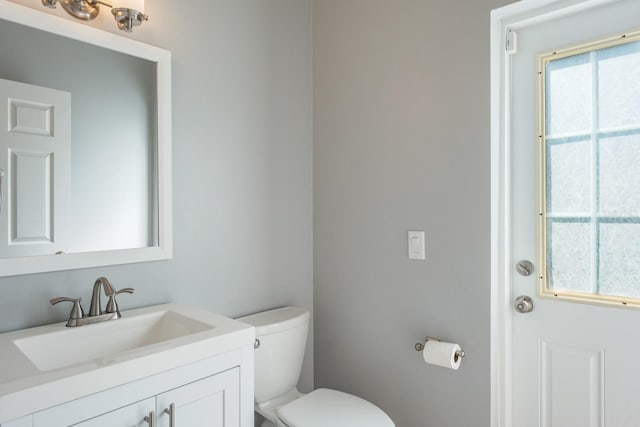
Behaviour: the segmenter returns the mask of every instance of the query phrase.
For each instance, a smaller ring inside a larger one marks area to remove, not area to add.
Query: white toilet
[[[361,426],[374,427],[395,427],[393,421],[380,408],[365,400],[350,394],[328,389],[318,389],[306,395],[299,392],[296,387],[298,382],[304,356],[309,322],[309,311],[294,307],[284,307],[239,318],[237,320],[254,326],[256,337],[255,364],[255,411],[266,418],[261,427],[357,427]]]

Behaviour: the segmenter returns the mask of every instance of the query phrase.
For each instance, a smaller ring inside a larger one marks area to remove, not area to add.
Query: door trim
[[[491,147],[490,151],[491,161],[491,303],[490,316],[491,320],[490,393],[491,407],[490,418],[492,427],[511,427],[513,418],[511,397],[512,369],[511,315],[512,311],[511,278],[511,270],[513,262],[511,258],[511,194],[510,182],[511,166],[509,160],[511,152],[510,105],[511,96],[510,85],[510,63],[507,51],[507,33],[526,26],[609,3],[613,3],[619,0],[523,0],[491,11],[490,44],[490,75]]]

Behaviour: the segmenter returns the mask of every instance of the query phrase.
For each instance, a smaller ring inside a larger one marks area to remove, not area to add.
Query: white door
[[[543,18],[512,26],[517,38],[517,51],[510,56],[512,101],[511,108],[511,293],[513,300],[520,295],[531,296],[534,307],[528,314],[512,309],[512,382],[511,386],[512,422],[513,427],[631,427],[640,425],[640,343],[637,335],[640,325],[640,310],[630,308],[619,287],[631,286],[629,297],[640,296],[640,125],[640,52],[636,45],[623,54],[591,46],[563,57],[562,50],[632,30],[640,30],[640,0],[628,0],[608,3],[548,19]],[[536,268],[528,277],[516,271],[519,260],[530,260]],[[551,53],[539,71],[540,53]],[[537,156],[542,145],[544,166],[540,169]],[[598,300],[600,294],[612,294],[612,298]],[[546,296],[540,286],[547,282]]]
[[[0,79],[0,258],[50,254],[66,250],[67,226],[70,198],[71,93]]]

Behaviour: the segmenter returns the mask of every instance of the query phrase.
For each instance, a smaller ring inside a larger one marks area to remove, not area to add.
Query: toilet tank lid
[[[265,335],[278,332],[297,327],[306,326],[308,324],[309,312],[308,310],[301,308],[288,306],[261,312],[238,318],[235,320],[254,326],[256,330],[256,336]]]
[[[279,408],[277,412],[279,418],[287,424],[293,427],[351,427],[356,426],[379,427],[396,427],[388,415],[375,405],[354,395],[329,389],[318,389]]]

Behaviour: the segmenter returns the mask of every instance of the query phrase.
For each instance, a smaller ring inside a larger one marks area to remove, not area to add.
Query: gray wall
[[[314,4],[314,228],[315,381],[318,387],[332,387],[364,396],[387,411],[399,427],[489,426],[490,248],[489,33],[490,9],[506,4],[507,0],[318,0]],[[427,335],[460,343],[468,354],[458,372],[425,364],[412,346]],[[426,230],[427,261],[407,260],[407,230]]]
[[[154,0],[146,3],[150,21],[137,28],[131,37],[171,50],[173,54],[173,149],[174,259],[170,261],[21,276],[0,279],[0,331],[7,331],[64,319],[68,314],[68,308],[49,306],[48,299],[54,296],[80,296],[87,305],[93,280],[105,274],[116,287],[135,287],[137,293],[120,297],[120,307],[125,309],[172,301],[190,304],[232,316],[240,315],[280,305],[291,304],[312,308],[312,142],[311,0],[196,0],[185,2]],[[310,344],[301,387],[307,391],[312,385],[312,348]],[[102,12],[104,22],[95,24],[117,33],[109,10]],[[51,13],[39,3],[24,1],[44,13]],[[61,10],[50,12],[65,16]]]

